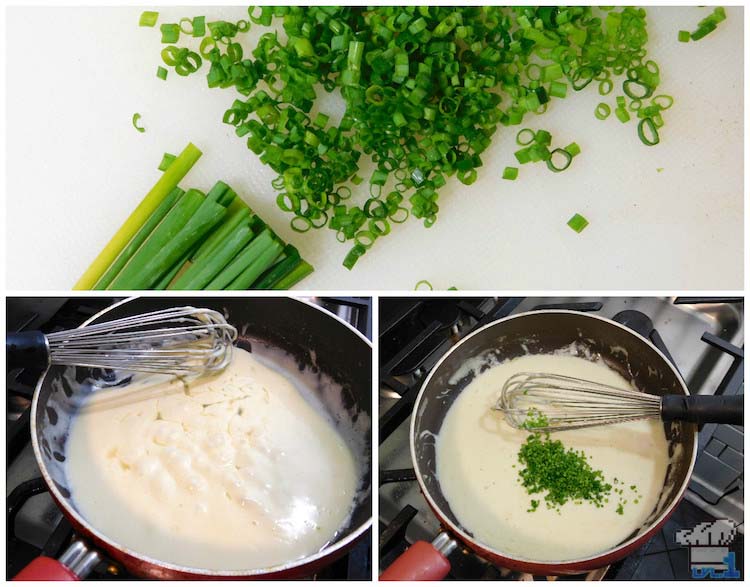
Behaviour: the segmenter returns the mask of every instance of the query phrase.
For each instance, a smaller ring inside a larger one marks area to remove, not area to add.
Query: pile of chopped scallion
[[[579,506],[586,500],[598,508],[602,508],[610,502],[609,497],[612,492],[616,493],[617,503],[616,513],[624,515],[624,507],[628,502],[625,496],[625,489],[616,486],[624,484],[615,477],[611,483],[606,482],[603,472],[593,468],[588,461],[589,457],[582,451],[566,448],[560,440],[551,440],[549,432],[542,431],[549,425],[549,419],[540,411],[531,407],[521,426],[531,432],[519,450],[518,460],[522,467],[518,473],[518,480],[530,495],[541,493],[548,509],[554,509],[559,513],[562,506],[571,501]],[[636,485],[630,485],[633,503],[637,505],[643,497],[638,490]],[[536,511],[541,501],[532,498],[528,512]]]
[[[75,285],[73,289],[158,290],[202,290],[289,289],[314,270],[301,258],[296,248],[283,242],[245,203],[226,183],[219,181],[205,194],[195,189],[182,190],[178,185],[201,155],[200,150],[190,143],[179,156],[165,154],[158,169],[163,173],[155,185]]]
[[[548,508],[557,510],[569,501],[577,503],[588,501],[599,508],[603,507],[606,500],[612,489],[612,485],[604,480],[602,471],[593,469],[582,451],[567,449],[560,440],[551,440],[550,435],[537,432],[530,435],[519,451],[518,458],[523,467],[519,472],[519,480],[530,494],[542,493]],[[529,511],[535,511],[539,504],[539,500],[533,500]]]
[[[374,243],[412,215],[431,227],[437,221],[439,191],[453,175],[466,186],[476,182],[483,155],[499,127],[521,125],[528,115],[543,114],[550,105],[594,83],[603,97],[620,88],[613,111],[623,124],[637,118],[637,135],[645,145],[657,145],[665,111],[673,104],[670,96],[656,94],[660,81],[659,66],[648,58],[646,11],[642,8],[555,7],[325,6],[249,6],[247,20],[206,22],[203,16],[161,24],[164,64],[183,76],[199,71],[204,60],[209,62],[208,87],[234,88],[240,95],[222,117],[255,154],[279,175],[273,182],[279,208],[293,215],[290,226],[299,233],[324,226],[336,231],[338,241],[353,243],[342,264],[350,270]],[[545,135],[515,155],[520,159],[545,161],[552,171],[563,171],[580,149],[575,143],[551,151]],[[319,94],[339,91],[347,108],[337,125],[316,104]],[[268,29],[248,54],[237,38],[253,26]],[[351,186],[366,181],[369,185],[369,198],[363,203],[351,202]],[[198,52],[176,45],[181,35],[201,38]],[[377,166],[368,178],[360,176],[361,162],[366,157]],[[606,119],[613,109],[603,102],[595,110],[596,118]],[[508,166],[502,176],[513,181],[519,170]],[[152,13],[144,13],[147,27],[157,24]],[[284,36],[269,27],[280,23]],[[158,76],[165,80],[166,72],[160,67]]]

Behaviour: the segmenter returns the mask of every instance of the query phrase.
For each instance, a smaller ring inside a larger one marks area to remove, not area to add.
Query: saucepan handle
[[[77,581],[81,579],[66,566],[57,560],[46,556],[39,556],[30,563],[13,578],[14,581]]]
[[[87,577],[101,560],[99,553],[95,550],[90,549],[82,540],[75,540],[61,556],[59,560],[44,556],[37,557],[14,577],[13,581],[78,581]]]
[[[744,395],[716,396],[692,395],[691,396],[669,395],[663,397],[661,409],[662,419],[666,421],[677,420],[699,423],[718,423],[740,425],[744,425]]]
[[[49,363],[49,349],[46,337],[41,331],[27,331],[26,332],[10,333],[6,333],[6,354],[7,368],[10,369],[22,367],[27,367],[46,368]]]
[[[451,566],[445,555],[432,544],[425,541],[417,541],[405,552],[400,556],[380,575],[379,579],[383,581],[435,581],[444,579],[449,573]]]

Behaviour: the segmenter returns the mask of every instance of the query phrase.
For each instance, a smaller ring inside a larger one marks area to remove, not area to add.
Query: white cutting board
[[[440,195],[438,223],[427,231],[416,219],[395,227],[349,272],[340,265],[350,245],[339,244],[329,229],[298,235],[288,227],[289,217],[276,208],[273,175],[220,118],[236,96],[233,90],[207,89],[204,72],[184,79],[171,72],[166,83],[155,77],[161,46],[159,29],[137,27],[140,8],[8,8],[7,107],[8,111],[7,284],[10,290],[69,289],[158,177],[156,168],[164,151],[176,153],[192,140],[205,154],[181,185],[206,189],[221,178],[234,187],[258,213],[313,264],[317,271],[303,283],[304,289],[411,289],[422,278],[442,289],[455,286],[462,290],[517,289],[742,289],[743,277],[743,8],[727,8],[728,20],[700,43],[678,44],[677,30],[692,30],[710,8],[649,8],[650,55],[661,65],[662,91],[676,97],[657,147],[644,147],[637,138],[635,123],[621,125],[613,116],[602,123],[592,113],[600,99],[594,87],[552,104],[545,116],[528,118],[524,126],[549,129],[558,147],[576,140],[583,151],[566,173],[553,174],[542,164],[523,166],[515,183],[500,179],[505,165],[514,165],[515,129],[499,128],[476,183],[467,188],[453,178]],[[160,22],[175,22],[182,16],[205,14],[208,19],[244,17],[244,8],[171,8],[161,10]],[[590,226],[578,236],[565,223],[576,211],[589,218]],[[133,112],[142,113],[143,135],[130,125]]]

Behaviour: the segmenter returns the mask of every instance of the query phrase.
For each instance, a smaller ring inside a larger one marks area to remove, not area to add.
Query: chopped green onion
[[[588,220],[580,214],[576,213],[567,223],[568,226],[577,233],[581,233],[589,224]]]
[[[425,280],[421,280],[415,285],[414,290],[416,291],[423,290],[427,290],[431,291],[434,289],[432,285],[429,281]]]
[[[524,128],[519,131],[516,136],[516,144],[523,146],[529,145],[534,142],[536,134],[534,131],[528,128]]]
[[[710,15],[699,22],[697,28],[690,35],[691,40],[698,41],[714,31],[719,23],[726,19],[726,14],[723,7],[716,7],[711,15]]]
[[[565,98],[567,95],[567,84],[563,82],[554,81],[550,83],[549,92],[550,96],[561,98]]]
[[[296,232],[301,232],[299,233],[307,232],[312,226],[310,219],[303,216],[297,216],[292,219],[291,224],[291,228]]]
[[[542,81],[546,82],[549,81],[553,81],[563,77],[564,73],[563,72],[562,65],[558,63],[554,63],[549,65],[542,68]]]
[[[643,143],[648,146],[653,146],[659,143],[660,141],[658,130],[652,118],[644,118],[639,122],[638,129],[638,136]]]
[[[595,113],[596,118],[600,120],[604,120],[608,118],[611,112],[610,106],[605,103],[600,103],[596,106]]]
[[[552,151],[550,157],[546,162],[549,169],[554,172],[561,172],[567,169],[571,164],[573,157],[570,152],[564,149],[558,148]]]
[[[403,199],[386,204],[389,227],[413,215],[429,228],[438,219],[440,190],[452,177],[469,186],[476,181],[483,165],[482,157],[500,128],[514,126],[523,127],[527,116],[543,113],[553,99],[566,97],[568,85],[579,91],[595,80],[602,96],[612,93],[616,78],[624,75],[623,91],[630,100],[630,108],[658,129],[663,123],[660,111],[641,111],[641,103],[655,94],[660,84],[659,66],[648,59],[646,10],[638,8],[544,7],[397,7],[270,6],[248,8],[248,20],[265,29],[277,18],[280,31],[260,33],[250,56],[243,56],[242,45],[233,38],[249,29],[248,21],[207,23],[211,34],[201,40],[199,55],[177,47],[162,53],[165,63],[180,75],[191,75],[208,60],[208,87],[234,87],[240,95],[222,117],[255,154],[276,172],[277,205],[291,214],[295,231],[330,226],[339,241],[353,244],[343,263],[350,269],[373,243],[362,232],[382,236],[386,231],[373,230],[364,203],[345,205],[341,187],[360,178],[366,162],[375,162],[376,173],[369,187],[370,199],[382,199],[389,187]],[[564,168],[575,155],[563,148],[554,154],[548,133],[518,132],[518,164],[545,161],[553,171]],[[345,102],[344,115],[337,124],[316,115],[321,87],[327,93],[338,91]],[[630,118],[627,102],[618,100],[614,114],[623,122]],[[595,112],[600,119],[610,116],[612,108],[601,104]],[[192,19],[192,35],[198,34],[198,18]]]
[[[183,18],[179,21],[179,25],[180,31],[184,34],[189,35],[193,35],[193,24],[191,19],[187,18]]]
[[[177,24],[167,24],[167,23],[160,25],[161,35],[162,33],[161,42],[164,43],[175,43],[179,40],[180,32],[180,26]]]
[[[519,171],[517,167],[505,167],[502,178],[508,180],[516,180],[518,176]]]
[[[140,113],[134,113],[132,117],[132,124],[135,129],[139,132],[141,133],[145,132],[145,128],[141,126],[139,126],[139,121],[141,117]]]
[[[552,141],[552,134],[545,130],[540,130],[536,132],[534,138],[534,142],[539,145],[550,146]]]
[[[570,157],[574,157],[580,154],[581,150],[580,146],[577,143],[573,142],[569,144],[569,145],[565,147],[565,151],[566,151],[572,156]]]
[[[690,31],[680,30],[678,33],[678,41],[684,43],[686,43],[690,41]]]
[[[690,36],[691,40],[697,41],[703,38],[712,32],[717,28],[715,24],[708,24],[698,27]]]
[[[140,15],[139,22],[139,26],[144,27],[154,27],[158,19],[159,13],[152,11],[145,11]]]
[[[159,171],[166,171],[172,164],[177,158],[175,155],[168,153],[164,153],[161,161],[158,167]]]
[[[525,71],[527,77],[532,81],[540,81],[543,73],[542,69],[539,65],[535,63],[531,63],[526,66]]]
[[[655,96],[650,100],[652,104],[659,107],[659,109],[664,110],[671,108],[674,102],[674,98],[672,96],[663,94]]]
[[[602,471],[593,469],[588,460],[588,456],[582,451],[568,448],[559,440],[552,440],[548,433],[543,435],[537,431],[528,436],[518,452],[518,461],[523,467],[519,472],[519,481],[529,494],[543,493],[547,508],[559,511],[560,507],[571,501],[578,503],[585,500],[600,508],[604,506],[605,500],[612,490],[612,484],[606,482]],[[538,500],[532,500],[529,512],[536,511],[540,504]]]
[[[197,38],[204,37],[206,28],[205,23],[205,16],[197,16],[192,19],[192,36]]]
[[[168,70],[161,66],[157,66],[157,77],[162,80],[166,80],[168,74]]]

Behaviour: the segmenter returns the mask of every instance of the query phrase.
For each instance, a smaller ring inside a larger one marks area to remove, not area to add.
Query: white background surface
[[[476,183],[468,188],[453,178],[440,194],[438,223],[427,231],[416,219],[395,227],[349,272],[340,265],[350,245],[340,245],[330,229],[299,235],[288,229],[289,217],[276,208],[271,172],[220,119],[237,95],[232,91],[206,88],[206,70],[184,79],[171,72],[166,83],[155,77],[161,47],[159,30],[136,26],[142,8],[8,8],[7,19],[7,284],[9,289],[67,289],[73,284],[159,176],[156,168],[164,151],[177,153],[191,140],[205,153],[181,185],[207,190],[216,179],[226,180],[281,236],[296,245],[317,271],[302,284],[305,289],[412,289],[417,281],[428,278],[436,288],[483,289],[742,289],[743,279],[743,17],[741,8],[727,8],[728,18],[715,32],[698,43],[677,43],[677,30],[692,30],[710,8],[649,8],[650,56],[661,65],[661,92],[675,96],[675,106],[666,113],[659,146],[649,148],[639,143],[634,122],[622,126],[614,116],[599,122],[592,113],[600,99],[594,87],[553,103],[544,116],[527,118],[523,126],[549,129],[557,147],[576,140],[584,151],[566,172],[552,175],[543,164],[523,166],[515,183],[500,179],[504,166],[515,165],[515,127],[498,129]],[[243,8],[162,8],[159,22],[176,22],[180,17],[206,14],[207,20],[244,18]],[[585,215],[592,224],[579,236],[565,225],[575,211]],[[133,112],[140,112],[147,133],[137,133],[130,123]],[[615,91],[605,100],[614,104]]]

